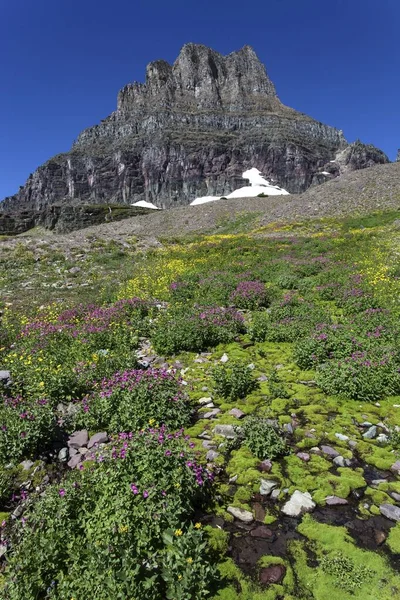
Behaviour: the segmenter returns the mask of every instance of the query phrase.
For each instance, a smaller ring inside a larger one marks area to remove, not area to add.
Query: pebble
[[[200,416],[204,419],[209,419],[214,417],[221,412],[219,408],[216,408],[211,411],[207,412]]]
[[[325,445],[321,445],[321,450],[325,455],[329,457],[334,458],[340,455],[338,451],[330,446]]]
[[[61,462],[66,462],[68,459],[68,449],[69,448],[65,447],[61,449],[58,454],[58,460]]]
[[[249,523],[253,522],[254,518],[252,513],[246,510],[239,508],[231,506],[229,506],[226,511],[230,514],[235,518],[241,521],[247,523]]]
[[[260,490],[260,494],[267,496],[271,493],[273,489],[277,487],[277,483],[278,482],[269,480],[261,479]]]
[[[360,426],[365,428],[367,427],[371,427],[373,424],[372,423],[368,421],[364,421],[364,422],[360,424]]]
[[[272,467],[272,463],[269,459],[265,459],[260,463],[258,467],[261,472],[268,472],[270,471]]]
[[[333,460],[333,462],[336,466],[341,467],[345,467],[345,461],[343,456],[339,455],[340,456],[336,456]]]
[[[212,397],[203,397],[199,399],[198,402],[199,405],[204,405],[209,403],[212,402]]]
[[[355,448],[357,445],[357,441],[353,440],[349,440],[348,444],[351,448]]]
[[[363,435],[363,438],[368,439],[372,439],[376,437],[377,431],[377,427],[374,425],[370,427],[369,428]]]
[[[325,500],[327,505],[330,506],[348,505],[348,501],[346,499],[335,496],[327,496]]]
[[[229,411],[229,413],[230,415],[236,417],[234,418],[240,419],[244,417],[245,415],[245,413],[239,409],[238,408],[234,408]]]
[[[291,423],[287,423],[285,424],[284,425],[284,431],[285,429],[288,433],[293,434],[293,425],[292,427]]]
[[[275,501],[276,500],[278,499],[280,494],[281,490],[276,488],[277,489],[272,490],[271,494],[270,495],[270,499]]]
[[[349,440],[349,436],[339,433],[335,433],[335,437],[342,441],[347,441]]]
[[[397,522],[400,521],[400,508],[396,506],[389,504],[382,504],[379,508],[382,515],[392,520]]]
[[[300,459],[305,462],[308,462],[310,459],[310,455],[308,453],[304,452],[300,452],[295,455]]]
[[[377,436],[376,441],[379,443],[384,444],[388,443],[388,436],[386,434],[382,433]]]
[[[371,485],[376,486],[378,486],[383,483],[387,483],[387,480],[385,479],[375,479],[371,481]]]
[[[207,452],[206,457],[206,459],[211,462],[215,460],[219,455],[219,453],[211,449]]]
[[[226,425],[220,424],[222,425],[216,425],[214,429],[214,434],[222,436],[228,439],[233,439],[237,436],[236,435],[234,428],[232,425]]]

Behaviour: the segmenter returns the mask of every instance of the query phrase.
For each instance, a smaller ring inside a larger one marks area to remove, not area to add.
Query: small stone
[[[217,408],[205,413],[202,416],[203,419],[210,419],[214,417],[219,413],[221,412],[219,408]]]
[[[347,505],[348,503],[348,501],[346,499],[335,496],[329,496],[325,498],[326,504],[326,505],[331,506]]]
[[[82,447],[87,445],[89,439],[87,430],[80,430],[82,431],[78,431],[71,435],[67,443],[69,447],[78,448]]]
[[[310,451],[311,452],[316,454],[320,454],[321,453],[321,449],[317,446],[315,446],[311,448]]]
[[[101,432],[94,434],[90,439],[87,445],[88,449],[92,448],[94,446],[99,444],[103,444],[108,442],[108,436],[106,432]]]
[[[214,434],[222,436],[228,439],[233,439],[237,436],[236,435],[234,428],[232,425],[226,425],[220,424],[222,425],[216,425],[214,429]]]
[[[296,454],[297,457],[304,462],[308,462],[310,459],[310,455],[308,453],[304,452],[300,452]]]
[[[237,481],[238,477],[238,475],[235,475],[229,478],[229,484],[233,484]]]
[[[58,454],[58,460],[61,462],[66,462],[68,459],[68,449],[69,448],[65,447],[61,449]]]
[[[368,421],[364,421],[364,422],[360,424],[361,427],[368,428],[372,426],[373,425],[372,423]]]
[[[280,489],[273,489],[270,495],[270,499],[274,501],[276,501],[279,497],[280,493]]]
[[[260,490],[260,494],[267,496],[271,493],[273,489],[277,487],[277,483],[278,482],[269,480],[261,479]]]
[[[372,439],[376,437],[377,429],[378,428],[374,425],[373,425],[363,434],[363,438],[368,439]]]
[[[286,567],[281,564],[276,565],[272,565],[268,567],[262,568],[260,571],[259,579],[261,584],[267,586],[273,584],[277,584],[281,582],[285,575],[286,571]]]
[[[229,413],[230,415],[236,417],[234,418],[240,419],[244,417],[245,415],[245,413],[239,409],[238,408],[234,408],[229,411]]]
[[[375,479],[371,481],[371,485],[375,486],[379,486],[380,484],[387,483],[386,479]]]
[[[289,434],[293,434],[293,427],[291,423],[288,423],[284,424],[284,430],[288,432]]]
[[[330,446],[324,445],[321,446],[321,451],[327,456],[331,458],[335,458],[340,455],[338,451]]]
[[[215,443],[211,440],[204,440],[202,443],[202,447],[208,449],[214,449],[216,447]]]
[[[346,435],[339,433],[335,433],[335,437],[342,441],[348,441],[349,439],[350,438]]]
[[[254,521],[254,519],[252,513],[246,510],[239,508],[231,506],[229,506],[226,511],[230,514],[235,518],[241,521],[246,523],[250,523]]]
[[[23,470],[28,471],[33,467],[34,463],[33,461],[29,460],[24,460],[24,461],[20,463],[23,469]]]
[[[82,454],[81,454],[78,452],[77,454],[71,457],[67,464],[72,469],[78,466],[82,460],[83,458]]]
[[[206,457],[206,459],[211,462],[213,462],[219,455],[219,453],[211,449],[207,452]]]
[[[203,386],[201,391],[205,392],[208,391],[208,386]]]
[[[345,460],[343,456],[339,455],[333,459],[333,462],[336,466],[341,467],[345,467]]]
[[[374,533],[375,540],[378,546],[384,543],[387,537],[387,535],[381,530],[375,530]]]
[[[78,449],[78,451],[81,455],[85,456],[89,451],[89,449],[85,447],[82,447]]]
[[[285,515],[292,517],[296,517],[306,512],[310,512],[314,509],[316,505],[313,501],[311,495],[307,492],[303,492],[296,490],[292,495],[289,501],[283,506],[282,511]]]
[[[203,397],[199,399],[198,402],[199,405],[205,405],[211,402],[212,402],[212,397]]]
[[[257,502],[253,504],[253,508],[256,521],[263,522],[265,518],[266,514],[265,510],[260,503]]]
[[[220,362],[225,363],[227,363],[229,360],[228,354],[224,353],[220,360]]]
[[[266,375],[262,374],[262,376],[261,374],[259,378],[258,376],[258,381],[263,382],[268,381],[268,377]]]
[[[250,363],[248,366],[248,369],[253,370],[255,369],[255,365],[254,363]]]
[[[353,440],[349,440],[348,444],[351,448],[355,448],[357,445],[357,441]]]
[[[272,463],[269,459],[265,459],[260,463],[258,467],[261,472],[268,472],[270,471],[272,467]]]
[[[392,520],[397,522],[400,521],[400,508],[396,506],[389,504],[382,504],[379,508],[382,515]]]
[[[395,492],[390,492],[390,496],[397,502],[400,502],[400,494]]]
[[[399,475],[400,475],[400,460],[398,461],[396,461],[390,468],[390,470]]]
[[[272,538],[274,534],[273,533],[269,528],[264,525],[259,525],[261,526],[258,526],[250,532],[250,536],[255,537],[263,538],[264,539],[268,538]]]
[[[6,370],[0,370],[0,381],[4,383],[5,382],[6,382],[11,379],[11,375],[10,371]]]
[[[210,440],[211,438],[211,436],[205,431],[204,431],[197,436],[197,437],[201,439]]]
[[[13,519],[19,518],[23,513],[24,511],[24,506],[22,505],[20,505],[16,507],[11,516],[12,516]]]
[[[205,405],[202,406],[205,406],[205,408],[215,408],[215,406],[213,402],[211,402]]]
[[[383,433],[382,433],[377,436],[376,441],[381,444],[387,444],[389,439],[387,435]]]

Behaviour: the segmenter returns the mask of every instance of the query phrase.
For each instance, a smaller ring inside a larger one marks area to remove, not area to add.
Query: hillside
[[[197,206],[158,211],[60,236],[39,228],[21,236],[0,239],[1,286],[0,372],[3,400],[0,406],[0,595],[5,600],[62,600],[69,598],[173,600],[392,600],[400,595],[400,396],[399,321],[400,163],[349,173],[298,196],[221,200]]]

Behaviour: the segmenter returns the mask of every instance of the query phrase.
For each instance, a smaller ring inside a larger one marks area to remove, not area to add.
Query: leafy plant
[[[279,428],[268,419],[256,416],[251,416],[246,418],[243,425],[238,431],[238,437],[240,441],[248,447],[255,456],[261,460],[268,459],[274,459],[287,454],[289,450],[285,440]]]
[[[243,363],[236,363],[238,362],[227,365],[218,365],[213,369],[212,374],[214,381],[214,387],[217,394],[225,398],[233,400],[245,398],[245,397],[260,386],[255,379],[249,366]]]
[[[373,573],[365,567],[361,565],[356,565],[351,559],[340,552],[335,553],[335,554],[323,556],[320,562],[320,565],[323,571],[333,577],[336,586],[350,593],[353,593],[360,588],[372,578]]]

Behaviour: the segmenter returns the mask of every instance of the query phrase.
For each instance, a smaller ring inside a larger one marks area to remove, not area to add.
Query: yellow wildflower
[[[197,522],[194,527],[197,529],[201,529],[202,525],[201,523]]]
[[[190,556],[187,560],[188,565],[189,564],[192,564],[193,562],[193,560]]]
[[[174,533],[175,533],[175,536],[179,537],[183,535],[183,531],[180,529],[176,529]]]

